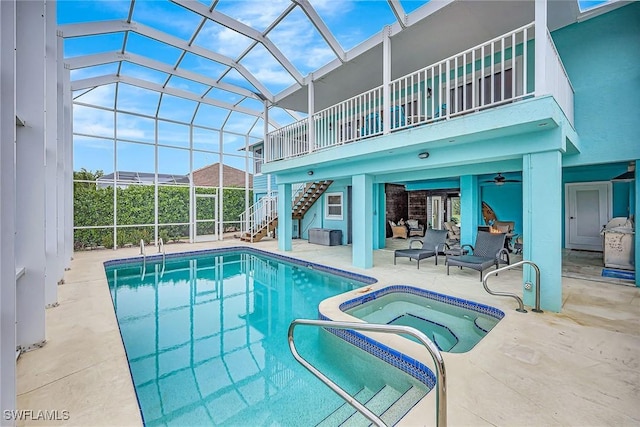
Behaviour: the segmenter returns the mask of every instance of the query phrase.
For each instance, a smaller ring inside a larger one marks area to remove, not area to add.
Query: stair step
[[[381,389],[364,405],[371,411],[379,416],[383,413],[397,400],[402,396],[402,393],[387,384]],[[341,426],[350,427],[357,427],[365,425],[367,426],[371,424],[369,420],[357,411],[353,415],[346,420]]]
[[[351,405],[345,402],[316,426],[321,427],[339,426],[352,416],[356,411]],[[375,395],[375,391],[365,387],[353,396],[358,402],[363,403],[369,400]]]
[[[416,387],[411,387],[383,413],[380,417],[387,425],[394,425],[412,409],[416,404],[421,399],[426,395],[426,391]]]

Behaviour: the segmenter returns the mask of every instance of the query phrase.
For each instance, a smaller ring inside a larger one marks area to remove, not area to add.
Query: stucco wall
[[[640,158],[640,57],[640,3],[636,2],[595,18],[555,31],[552,35],[575,91],[575,127],[580,138],[581,153],[564,157],[563,162],[565,166],[635,159]]]

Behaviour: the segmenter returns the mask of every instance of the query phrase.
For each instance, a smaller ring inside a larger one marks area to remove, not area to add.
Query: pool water
[[[220,252],[154,261],[105,265],[114,306],[144,422],[149,426],[236,425],[240,426],[277,425],[285,426],[330,425],[340,411],[345,412],[344,401],[294,360],[288,348],[287,329],[293,318],[318,318],[318,304],[325,298],[366,285],[351,278],[324,273],[303,265],[291,264],[252,253]],[[388,405],[400,396],[411,394],[412,399],[392,421],[396,421],[429,391],[428,387],[401,371],[319,328],[297,327],[295,340],[299,353],[359,400],[372,402],[374,396],[386,396],[382,405]]]
[[[343,304],[343,311],[353,316],[371,323],[377,323],[410,326],[422,332],[433,341],[441,351],[456,353],[466,352],[473,348],[500,320],[505,315],[501,311],[491,307],[420,289],[406,286],[391,286]],[[417,341],[413,336],[405,335],[409,339]]]

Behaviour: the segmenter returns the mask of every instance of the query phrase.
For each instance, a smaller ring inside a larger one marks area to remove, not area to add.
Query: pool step
[[[382,414],[381,419],[388,425],[394,425],[415,406],[416,403],[426,395],[426,390],[415,387],[411,387]]]
[[[425,391],[415,387],[411,387],[403,393],[388,385],[375,392],[367,388],[364,388],[354,396],[356,400],[362,403],[380,417],[388,425],[394,425],[425,395]],[[368,426],[372,423],[347,403],[345,403],[337,409],[318,424],[318,427],[331,427],[335,426],[350,427]]]
[[[403,393],[388,385],[386,385],[381,389],[364,405],[374,413],[379,416],[392,406],[403,394]],[[358,412],[354,410],[353,414],[343,423],[339,425],[346,427],[352,427],[367,426],[371,424],[371,422]],[[390,422],[385,421],[386,424],[393,425],[397,420]]]
[[[355,410],[351,405],[345,402],[316,426],[321,427],[326,427],[339,426],[354,414]],[[365,387],[353,396],[359,403],[364,403],[371,399],[377,392],[366,387]]]

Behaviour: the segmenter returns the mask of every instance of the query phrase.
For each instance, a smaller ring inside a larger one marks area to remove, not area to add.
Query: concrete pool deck
[[[477,271],[452,269],[449,277],[443,262],[435,266],[432,259],[423,261],[418,271],[415,263],[401,258],[394,267],[392,248],[374,251],[374,267],[365,271],[351,267],[351,246],[325,247],[294,240],[293,251],[283,254],[375,277],[379,281],[370,288],[377,289],[392,284],[406,284],[494,306],[505,312],[505,317],[471,352],[444,355],[447,373],[448,425],[638,426],[640,422],[640,288],[563,276],[563,304],[561,313],[517,313],[515,300],[488,295],[483,289]],[[18,409],[68,411],[69,420],[21,422],[17,425],[138,426],[142,423],[102,264],[105,260],[137,256],[138,248],[78,252],[58,291],[59,306],[46,310],[47,342],[44,347],[21,355],[18,361]],[[430,393],[400,422],[400,426],[435,425],[435,393]],[[496,290],[516,292],[520,288],[521,271],[511,270],[491,279],[489,284]],[[220,242],[166,245],[167,253],[244,244],[234,238]],[[401,346],[401,350],[431,366],[430,358],[418,344],[399,337],[385,337]],[[250,245],[259,249],[277,252],[277,243],[272,240]],[[407,244],[393,241],[389,246]]]

